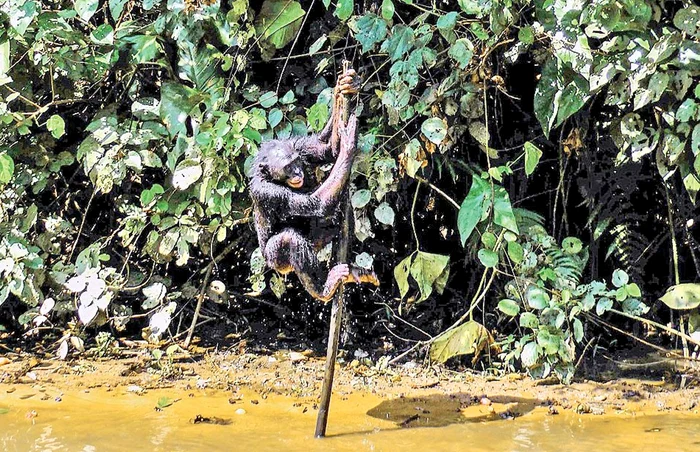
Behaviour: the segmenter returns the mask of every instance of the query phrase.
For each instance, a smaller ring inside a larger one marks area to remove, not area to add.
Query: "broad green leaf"
[[[535,366],[538,362],[540,358],[540,350],[536,342],[533,341],[526,344],[523,349],[521,353],[521,361],[524,367],[528,368]]]
[[[671,286],[660,299],[665,304],[671,309],[682,310],[688,310],[697,308],[700,304],[700,284],[696,283],[684,283],[677,285]]]
[[[584,332],[583,326],[581,321],[577,318],[573,320],[573,329],[574,337],[575,341],[579,343],[583,340]]]
[[[131,43],[131,53],[133,61],[137,64],[153,62],[162,52],[162,48],[156,35],[135,35],[124,39],[124,41]]]
[[[612,299],[605,297],[599,299],[596,305],[596,314],[600,316],[601,315],[602,315],[610,309],[612,308],[614,303]]]
[[[157,406],[159,409],[163,409],[173,405],[174,401],[173,399],[163,396],[158,399]]]
[[[115,22],[118,22],[123,11],[124,6],[128,0],[109,0],[108,2],[109,8],[112,18]]]
[[[388,203],[383,202],[375,209],[374,214],[375,218],[381,223],[386,225],[393,226],[395,217],[394,211]]]
[[[281,49],[291,42],[299,31],[305,12],[298,1],[282,0],[265,0],[255,20],[255,27],[257,35],[262,39],[266,41],[277,49]]]
[[[309,122],[311,129],[315,132],[320,132],[328,122],[330,115],[330,113],[328,105],[324,103],[317,103],[310,107],[307,111],[307,119]]]
[[[477,256],[480,261],[484,267],[488,268],[492,268],[497,266],[499,261],[498,254],[493,251],[483,248],[478,251]]]
[[[539,148],[529,141],[524,144],[525,158],[525,171],[527,176],[530,176],[534,171],[539,162],[541,157],[543,153]]]
[[[348,24],[355,34],[355,38],[362,46],[362,53],[366,53],[373,49],[376,44],[383,41],[386,37],[387,33],[387,26],[385,20],[372,13],[368,13],[355,20],[352,21]]]
[[[413,253],[400,262],[394,269],[394,276],[399,288],[400,293],[402,300],[408,292],[409,288],[408,278],[409,274],[409,270],[413,256]]]
[[[520,312],[520,308],[519,304],[515,300],[509,299],[501,299],[498,304],[498,309],[507,315],[513,317],[517,316]]]
[[[270,125],[270,128],[273,129],[281,122],[283,118],[283,114],[281,110],[277,108],[270,110],[268,114],[268,121]]]
[[[700,6],[696,5],[693,5],[686,8],[678,10],[673,20],[674,25],[679,29],[685,32],[689,35],[698,39],[700,39]]]
[[[457,224],[463,246],[471,234],[482,217],[484,209],[484,201],[490,189],[488,182],[476,175],[472,179],[472,184],[469,193],[462,203],[459,210]]]
[[[493,339],[486,328],[477,322],[472,320],[465,323],[456,328],[447,331],[436,338],[432,343],[430,347],[430,359],[437,362],[443,363],[453,357],[462,355],[471,354],[477,355],[482,351],[487,349],[493,341]]]
[[[516,234],[519,233],[516,220],[514,215],[508,193],[502,186],[496,185],[494,188],[494,198],[493,205],[494,223]]]
[[[444,272],[449,272],[449,256],[429,253],[418,251],[416,254],[410,269],[410,274],[417,283],[421,294],[418,302],[426,300],[432,293],[434,283],[442,276]]]
[[[466,38],[461,38],[456,40],[454,44],[450,48],[448,52],[448,56],[449,56],[458,63],[458,67],[463,70],[468,66],[471,60],[473,55],[474,47],[470,40]]]
[[[344,21],[348,19],[352,16],[354,9],[354,0],[337,0],[335,14],[340,20]]]
[[[382,18],[387,21],[393,20],[392,19],[395,12],[395,7],[392,0],[384,0],[382,1],[381,10]]]
[[[695,125],[691,137],[691,151],[696,158],[700,153],[700,123]],[[697,173],[697,168],[696,171]]]
[[[356,209],[360,209],[364,207],[368,204],[371,199],[371,191],[366,189],[360,189],[353,193],[351,200],[352,207]]]
[[[613,273],[612,278],[612,283],[615,287],[619,288],[625,285],[629,282],[629,276],[624,270],[620,269],[616,269]]]
[[[163,84],[161,89],[160,110],[160,115],[169,131],[172,138],[180,133],[186,133],[186,119],[198,104],[198,97],[195,91],[188,87],[176,82],[168,82]]]
[[[14,162],[12,158],[6,153],[0,153],[0,184],[6,184],[10,182],[14,173]]]
[[[114,42],[114,31],[111,25],[107,24],[102,24],[93,30],[90,36],[91,41],[97,44],[104,45],[112,45]]]
[[[277,94],[273,91],[268,91],[260,96],[259,101],[260,105],[264,108],[269,108],[276,104],[278,100],[278,98]]]
[[[48,119],[46,124],[47,128],[51,133],[54,138],[58,139],[65,134],[65,123],[61,116],[54,114]]]
[[[641,290],[637,284],[636,283],[626,284],[625,289],[630,297],[638,298],[641,297]]]
[[[561,339],[559,335],[550,333],[547,329],[540,329],[537,333],[537,338],[536,336],[537,343],[541,348],[547,355],[555,355],[559,350],[561,343]]]
[[[482,234],[481,238],[481,242],[486,248],[493,251],[497,243],[497,239],[495,235],[491,232],[487,231]]]
[[[628,298],[622,302],[623,311],[629,314],[639,316],[646,314],[649,310],[649,307],[638,299],[636,298]]]
[[[405,58],[414,45],[414,32],[412,28],[404,25],[396,25],[392,28],[390,37],[382,43],[381,50],[388,53],[392,61],[396,61]]]
[[[565,253],[573,255],[574,254],[578,254],[583,249],[583,245],[580,239],[573,237],[566,237],[562,242],[562,249]]]
[[[518,37],[519,41],[526,45],[530,45],[534,43],[534,31],[532,26],[526,26],[519,29],[518,33]]]
[[[190,159],[186,159],[178,164],[173,174],[173,186],[179,190],[183,190],[189,187],[193,184],[198,181],[202,174],[202,168],[200,163],[198,160]]]
[[[445,138],[447,134],[447,126],[446,122],[442,119],[433,117],[427,119],[422,123],[421,130],[423,134],[427,139],[435,144],[439,145]]]
[[[96,12],[98,8],[99,4],[99,0],[75,0],[74,3],[75,11],[77,12],[81,19],[87,22]]]
[[[529,306],[534,309],[543,309],[549,305],[550,297],[548,293],[543,289],[534,285],[530,285],[526,290],[525,297],[527,301]]]
[[[507,252],[509,257],[515,264],[519,264],[523,261],[524,257],[524,252],[523,248],[519,243],[514,241],[509,241],[511,242],[507,242]]]
[[[455,35],[453,31],[456,24],[459,13],[457,12],[450,12],[440,16],[436,24],[437,28],[440,33],[446,40],[452,44],[455,40]]]
[[[313,55],[319,51],[321,49],[328,39],[328,37],[324,34],[313,43],[309,48],[309,55]]]

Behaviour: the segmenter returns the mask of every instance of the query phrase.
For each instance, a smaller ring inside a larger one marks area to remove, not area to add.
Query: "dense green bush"
[[[407,0],[298,2],[290,0],[169,1],[83,0],[68,1],[0,0],[0,122],[0,305],[14,303],[11,317],[32,333],[48,321],[61,327],[77,317],[81,325],[123,328],[135,313],[148,313],[151,338],[159,338],[194,299],[208,281],[198,271],[231,242],[251,235],[245,171],[261,140],[321,130],[329,115],[332,87],[340,59],[349,57],[365,79],[358,106],[363,122],[353,184],[357,265],[369,268],[380,258],[392,267],[401,300],[391,302],[400,314],[436,308],[431,322],[431,357],[442,361],[466,353],[479,353],[489,330],[503,340],[506,367],[518,357],[523,367],[540,376],[553,370],[569,381],[589,313],[603,314],[618,300],[621,312],[636,315],[647,311],[638,286],[625,279],[645,273],[645,264],[656,252],[674,262],[675,274],[656,275],[655,291],[699,273],[689,265],[699,248],[692,233],[695,200],[700,184],[700,9],[691,2],[626,0],[463,0],[440,3]],[[252,253],[248,272],[236,267],[251,284],[235,291],[262,293],[268,285],[281,298],[287,286],[279,276],[265,273],[259,254]],[[386,271],[380,295],[389,300],[394,293]],[[626,269],[612,275],[613,289],[598,281],[618,266]],[[473,310],[494,318],[474,327]],[[176,268],[187,268],[191,281],[178,280]],[[450,300],[448,293],[472,298],[472,304]],[[378,237],[392,237],[393,246],[383,247]],[[465,275],[471,284],[457,284],[455,274]],[[442,335],[445,320],[455,326]],[[614,260],[605,268],[600,263],[606,256]]]

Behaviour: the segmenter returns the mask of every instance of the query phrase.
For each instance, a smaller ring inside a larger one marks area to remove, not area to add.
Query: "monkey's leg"
[[[270,238],[265,248],[264,255],[268,264],[282,273],[293,270],[308,293],[313,297],[324,302],[330,301],[337,289],[348,277],[350,273],[349,267],[344,264],[337,265],[332,268],[323,283],[322,267],[316,256],[311,242],[297,231],[291,228],[287,228],[280,233]]]

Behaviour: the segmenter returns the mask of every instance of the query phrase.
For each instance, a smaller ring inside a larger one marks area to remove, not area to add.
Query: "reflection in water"
[[[234,404],[228,402],[230,394],[195,390],[192,397],[174,390],[160,390],[138,395],[119,388],[110,392],[103,390],[64,394],[61,402],[38,397],[24,398],[32,388],[20,387],[10,395],[4,386],[0,385],[0,407],[10,410],[0,416],[0,451],[80,451],[89,452],[141,450],[158,451],[351,451],[497,451],[501,452],[550,451],[580,452],[630,450],[637,452],[664,450],[683,451],[700,451],[697,435],[698,415],[670,413],[649,415],[636,414],[577,415],[565,410],[558,416],[549,416],[538,400],[503,396],[489,397],[494,405],[486,406],[467,394],[438,395],[382,400],[366,393],[333,398],[329,425],[329,437],[320,441],[312,438],[316,415],[312,399],[295,399],[272,395],[256,404],[249,403],[251,399],[261,399],[258,395],[246,394],[243,400]],[[232,420],[229,426],[191,422],[198,414],[211,418],[218,417]],[[160,397],[181,398],[178,402],[160,411],[154,409]],[[38,416],[27,420],[26,413],[36,409]],[[418,415],[415,419],[401,428],[405,420]],[[234,414],[243,407],[245,414]]]

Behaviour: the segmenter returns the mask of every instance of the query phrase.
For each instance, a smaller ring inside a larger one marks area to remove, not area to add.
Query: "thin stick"
[[[315,432],[315,438],[325,438],[335,369],[344,304],[344,285],[341,285],[333,298],[332,303],[324,378]],[[344,263],[348,261],[350,234],[349,230],[351,210],[347,187],[343,195],[344,209],[344,218],[337,258],[337,263]],[[342,105],[343,109],[341,120],[346,124],[349,116],[349,103],[346,97]],[[343,61],[343,72],[350,69],[349,61]]]
[[[196,328],[199,315],[202,306],[206,291],[212,271],[214,266],[213,260],[207,267],[206,273],[203,280],[198,297],[196,306],[191,325],[188,330],[186,338],[184,342],[184,348],[188,348],[191,342],[195,328]]]

